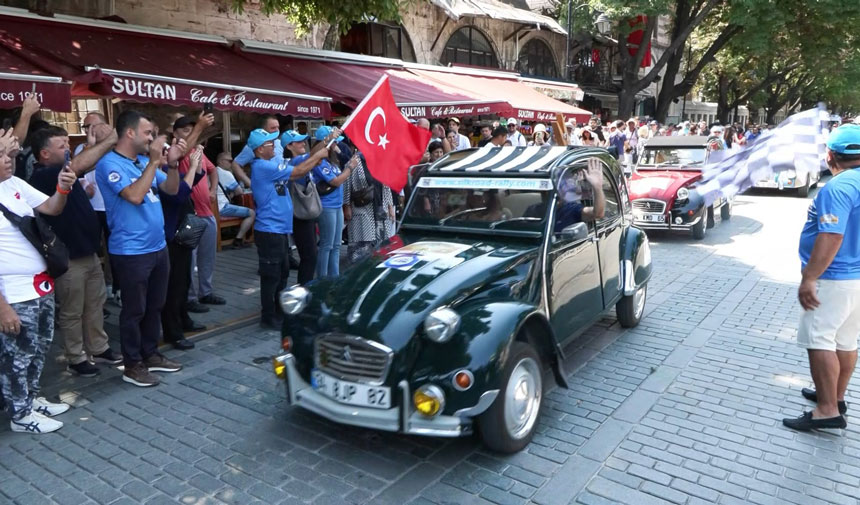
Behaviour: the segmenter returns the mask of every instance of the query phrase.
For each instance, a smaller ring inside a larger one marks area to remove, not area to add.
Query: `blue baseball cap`
[[[308,135],[303,135],[294,130],[286,130],[281,137],[281,142],[284,147],[291,143],[303,141],[308,138]]]
[[[274,132],[270,133],[265,130],[261,128],[260,129],[256,129],[251,132],[248,138],[247,143],[248,146],[252,151],[263,145],[266,142],[274,140],[278,137],[279,132]]]
[[[845,124],[831,131],[827,141],[827,147],[831,150],[837,153],[851,155],[860,154],[860,125],[852,124]]]
[[[318,127],[314,135],[315,141],[323,141],[327,136],[331,134],[333,130],[332,127],[323,125],[325,126]],[[341,141],[345,138],[341,135],[336,139],[339,143]]]

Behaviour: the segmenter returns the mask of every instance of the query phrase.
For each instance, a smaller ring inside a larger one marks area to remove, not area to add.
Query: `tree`
[[[400,21],[400,12],[416,0],[263,0],[259,0],[259,8],[266,15],[283,14],[295,26],[297,34],[301,35],[309,32],[312,26],[321,23],[326,23],[339,29],[341,33],[346,33],[352,24],[365,21],[369,18],[383,19],[389,21]],[[235,11],[240,13],[244,11],[245,7],[252,0],[233,0],[233,7]]]

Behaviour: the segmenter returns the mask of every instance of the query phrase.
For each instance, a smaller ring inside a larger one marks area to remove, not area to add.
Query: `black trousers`
[[[280,310],[278,304],[279,293],[286,287],[288,281],[289,267],[289,234],[269,233],[255,230],[255,240],[258,252],[259,262],[261,305],[261,314],[263,321],[273,322],[279,319]]]
[[[161,314],[161,322],[164,342],[172,343],[184,339],[183,329],[184,325],[190,325],[191,321],[187,309],[187,298],[191,281],[192,249],[170,242],[168,248],[170,267],[165,304]]]
[[[300,259],[298,271],[297,275],[299,284],[305,284],[313,280],[317,261],[317,253],[316,220],[304,220],[293,217],[293,239]]]
[[[157,349],[160,335],[160,319],[167,292],[169,265],[167,247],[157,252],[138,255],[110,255],[113,264],[123,274],[119,277],[122,305],[119,319],[122,356],[126,367],[136,364],[157,353]]]

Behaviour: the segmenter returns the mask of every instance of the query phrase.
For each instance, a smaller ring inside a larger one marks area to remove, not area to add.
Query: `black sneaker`
[[[100,374],[99,369],[88,361],[83,361],[83,362],[76,364],[68,364],[67,370],[81,377],[91,378]]]
[[[208,307],[197,301],[188,302],[186,306],[188,312],[197,313],[205,313],[210,311],[209,307]]]
[[[93,355],[93,360],[97,363],[101,363],[113,365],[117,365],[123,362],[122,357],[116,353],[110,348],[102,353],[97,355]]]
[[[200,303],[212,305],[225,305],[227,300],[222,297],[210,293],[210,294],[203,297],[199,299]]]
[[[789,428],[800,431],[809,431],[815,429],[843,429],[847,427],[847,423],[845,419],[842,415],[830,418],[817,419],[813,419],[811,410],[810,412],[804,412],[799,418],[787,418],[783,419],[783,424]]]
[[[801,392],[802,396],[808,400],[812,401],[817,403],[817,393],[815,389],[807,388],[802,388]],[[838,401],[837,404],[839,413],[843,415],[847,414],[847,401]]]
[[[159,384],[160,380],[157,376],[153,375],[143,363],[138,362],[132,365],[126,365],[122,379],[124,381],[140,387],[151,387]]]

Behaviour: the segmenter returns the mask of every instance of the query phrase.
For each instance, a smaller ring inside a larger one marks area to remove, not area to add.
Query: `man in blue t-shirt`
[[[809,208],[807,220],[800,237],[799,252],[802,265],[802,279],[798,292],[798,299],[804,310],[798,329],[798,344],[807,349],[815,390],[804,388],[801,392],[804,397],[818,403],[815,409],[796,418],[787,418],[782,421],[788,427],[803,431],[825,428],[843,428],[847,426],[844,415],[847,409],[844,395],[857,361],[858,334],[860,336],[860,125],[845,125],[830,133],[827,143],[827,162],[834,176],[818,193]]]
[[[231,171],[236,179],[247,187],[250,187],[250,180],[244,171],[244,167],[250,164],[254,158],[254,152],[246,145],[237,156],[235,156],[231,164]],[[265,115],[260,119],[259,128],[269,133],[279,133],[280,129],[280,125],[277,117],[270,115]],[[280,139],[274,141],[275,158],[283,158],[283,148]]]
[[[275,145],[279,132],[269,132],[263,129],[256,129],[249,135],[247,146],[254,154],[254,158],[251,162],[251,186],[256,206],[257,216],[254,224],[255,240],[258,252],[259,262],[261,305],[261,326],[270,329],[278,329],[281,316],[277,301],[280,292],[286,287],[289,269],[289,235],[293,230],[292,203],[288,187],[289,181],[305,176],[319,161],[328,155],[328,150],[324,148],[315,152],[306,160],[297,165],[291,164],[275,154]],[[288,132],[296,143],[303,144],[306,137],[293,132]]]
[[[123,380],[140,387],[155,386],[160,382],[150,371],[174,372],[180,370],[181,365],[167,359],[158,352],[158,343],[161,329],[160,316],[166,297],[169,265],[165,239],[163,211],[158,194],[159,189],[167,194],[176,194],[179,186],[178,164],[186,149],[184,141],[180,140],[167,150],[166,136],[155,136],[155,125],[149,118],[134,110],[126,110],[117,117],[116,128],[118,136],[116,147],[100,159],[96,166],[96,180],[104,199],[108,226],[110,230],[109,249],[112,265],[121,272],[120,281],[122,308],[120,315],[120,332],[124,369]]]

